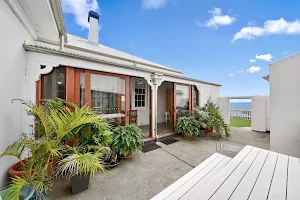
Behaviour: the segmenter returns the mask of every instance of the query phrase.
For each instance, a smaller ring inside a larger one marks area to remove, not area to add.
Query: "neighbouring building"
[[[9,144],[18,139],[21,133],[32,133],[33,118],[27,115],[25,108],[19,102],[11,103],[12,99],[21,99],[38,103],[42,99],[59,97],[75,103],[80,106],[88,105],[103,115],[108,121],[117,125],[134,123],[142,129],[145,141],[149,141],[175,133],[173,125],[177,118],[189,114],[196,105],[203,105],[210,96],[216,102],[219,96],[219,89],[220,85],[190,78],[184,77],[181,72],[120,51],[103,45],[98,44],[98,31],[99,15],[91,11],[87,17],[90,24],[90,30],[88,39],[66,34],[60,0],[5,0],[0,2],[0,14],[1,32],[0,61],[1,65],[0,82],[1,99],[0,104],[0,151],[4,150]],[[7,168],[16,161],[4,157],[0,162],[0,179],[3,184],[7,178]]]
[[[271,131],[270,140],[270,149],[277,152],[297,157],[300,157],[300,87],[300,80],[298,76],[300,73],[300,69],[299,65],[300,61],[300,52],[278,61],[271,63],[269,67],[269,75],[262,78],[269,81],[270,89],[270,133]]]

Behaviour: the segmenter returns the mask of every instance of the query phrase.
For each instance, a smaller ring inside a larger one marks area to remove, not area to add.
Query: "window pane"
[[[145,100],[145,95],[142,95],[142,100]]]
[[[176,85],[176,111],[177,119],[183,116],[188,116],[189,114],[189,86],[183,85]]]
[[[104,115],[105,118],[118,123],[119,124],[120,119],[125,120],[125,79],[120,77],[111,76],[95,74],[91,74],[91,107],[98,112]]]
[[[138,107],[141,107],[141,101],[138,101]]]
[[[85,105],[85,73],[80,73],[80,105],[81,107]]]
[[[194,87],[193,102],[194,103],[193,107],[199,106],[199,97],[198,90],[196,86],[192,86]]]
[[[63,99],[65,99],[65,68],[55,68],[51,73],[44,75],[43,76],[43,94],[42,98],[45,99],[52,99],[57,97]]]

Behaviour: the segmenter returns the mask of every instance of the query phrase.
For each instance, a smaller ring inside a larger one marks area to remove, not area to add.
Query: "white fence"
[[[241,109],[230,109],[230,118],[242,119],[251,120],[251,110]]]

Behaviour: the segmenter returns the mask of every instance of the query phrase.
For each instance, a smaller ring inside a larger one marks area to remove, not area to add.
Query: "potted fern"
[[[178,133],[182,133],[185,138],[191,138],[192,136],[196,136],[198,135],[198,131],[199,123],[194,116],[186,117],[185,115],[184,117],[180,117],[177,121],[175,125],[175,129]]]
[[[127,158],[131,158],[133,154],[137,152],[138,150],[142,149],[143,144],[142,135],[142,130],[136,126],[132,124],[128,125],[117,127],[113,130],[113,139],[112,148],[116,150],[122,157]]]

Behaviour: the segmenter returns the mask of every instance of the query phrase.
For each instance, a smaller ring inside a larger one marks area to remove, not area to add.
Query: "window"
[[[80,105],[82,108],[85,104],[85,73],[82,73],[81,71],[80,76]]]
[[[176,118],[178,119],[183,116],[188,116],[189,114],[190,95],[190,87],[186,85],[181,85],[177,84],[176,87]]]
[[[194,90],[193,95],[193,103],[194,103],[193,107],[199,106],[199,94],[198,90],[196,86],[193,86]]]
[[[137,108],[141,108],[146,107],[146,83],[144,81],[138,80],[139,81],[135,81],[135,93],[134,98],[135,96],[134,103],[135,107]]]
[[[94,110],[100,114],[104,114],[104,118],[110,119],[110,122],[116,122],[119,124],[125,124],[125,78],[114,76],[105,75],[97,74],[91,74],[91,106]]]
[[[66,74],[64,66],[59,68],[52,69],[54,70],[48,74],[42,76],[42,87],[43,85],[42,92],[42,98],[45,99],[52,99],[57,97],[63,99],[67,98],[66,97],[65,92],[66,86],[65,81],[66,77],[65,74]]]

